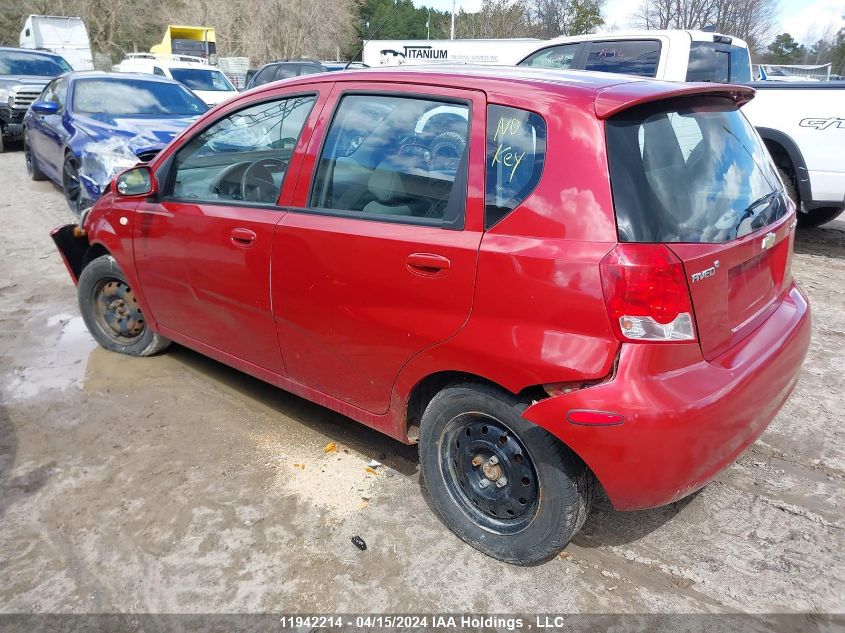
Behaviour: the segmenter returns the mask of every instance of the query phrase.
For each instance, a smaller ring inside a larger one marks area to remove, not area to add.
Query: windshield
[[[169,68],[173,78],[193,90],[208,91],[235,91],[235,89],[221,71],[209,69],[181,68]]]
[[[689,98],[634,108],[607,121],[607,141],[611,180],[620,242],[726,242],[751,233],[784,216],[788,210],[780,181],[758,134],[730,100],[718,98]]]
[[[72,71],[71,67],[63,58],[21,51],[0,51],[0,75],[20,75],[54,77]]]
[[[748,49],[743,47],[711,42],[697,41],[691,44],[686,81],[691,82],[695,81],[723,83],[744,83],[752,81],[750,59]]]
[[[121,116],[132,115],[163,115],[186,116],[198,115],[207,111],[207,106],[180,84],[158,81],[150,81],[139,79],[92,79],[77,79],[73,99],[73,110],[79,113],[92,114],[104,114]]]

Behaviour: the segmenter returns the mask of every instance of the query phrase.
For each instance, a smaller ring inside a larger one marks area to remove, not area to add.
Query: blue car
[[[24,118],[24,154],[28,173],[33,180],[49,179],[61,186],[71,210],[78,214],[98,199],[116,173],[140,162],[147,162],[184,128],[209,109],[204,102],[178,82],[159,76],[122,73],[69,72],[51,81],[28,110]]]

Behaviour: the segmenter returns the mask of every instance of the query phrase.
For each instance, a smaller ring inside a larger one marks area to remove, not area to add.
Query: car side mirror
[[[155,192],[155,180],[148,166],[137,166],[121,172],[115,179],[115,188],[118,195],[124,197],[148,196]]]
[[[32,111],[38,114],[47,115],[51,114],[55,114],[58,112],[59,108],[58,104],[54,102],[50,101],[35,101],[31,106]]]

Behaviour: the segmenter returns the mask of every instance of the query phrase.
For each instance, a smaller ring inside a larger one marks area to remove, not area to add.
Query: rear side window
[[[486,137],[486,182],[485,205],[485,227],[490,228],[516,208],[533,190],[539,182],[544,165],[546,150],[546,124],[538,114],[519,109],[495,105],[489,105],[488,110]]]
[[[631,40],[627,41],[616,41],[594,42],[589,44],[585,70],[618,73],[649,77],[655,77],[660,56],[661,46],[660,42],[656,40]]]
[[[311,207],[382,219],[392,219],[421,224],[446,224],[455,226],[462,221],[466,192],[466,162],[469,127],[469,106],[462,103],[451,103],[415,97],[368,95],[347,95],[342,98],[326,136],[311,194]]]
[[[519,63],[520,66],[536,67],[543,68],[566,70],[574,68],[576,63],[576,58],[581,46],[580,42],[579,43],[564,44],[547,48],[532,54]]]
[[[751,233],[783,217],[788,210],[781,185],[765,149],[756,132],[731,101],[719,98],[670,101],[631,109],[607,121],[608,156],[619,240],[625,242],[726,242]]]
[[[699,41],[691,43],[688,70],[686,77],[686,81],[726,83],[731,82],[742,83],[751,81],[750,60],[748,50],[742,47],[716,43]]]

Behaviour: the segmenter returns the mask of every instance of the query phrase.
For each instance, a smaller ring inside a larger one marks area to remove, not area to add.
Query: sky
[[[780,0],[779,4],[780,8],[777,32],[789,32],[797,40],[806,43],[813,43],[822,37],[827,29],[832,27],[834,33],[845,26],[845,0]],[[604,11],[605,20],[608,26],[616,25],[620,29],[631,28],[630,15],[638,4],[637,0],[606,0]],[[453,0],[413,0],[417,6],[431,6],[438,9],[448,11],[452,8]],[[477,11],[481,4],[480,0],[455,0],[458,10],[462,7],[468,11]]]

